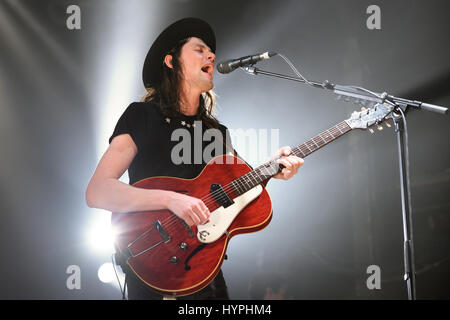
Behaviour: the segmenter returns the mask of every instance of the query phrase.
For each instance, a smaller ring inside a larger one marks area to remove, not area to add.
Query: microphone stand
[[[380,94],[360,87],[350,86],[344,86],[333,84],[326,80],[322,83],[310,81],[304,79],[271,72],[265,71],[252,66],[240,67],[247,73],[254,75],[260,74],[298,82],[306,83],[316,88],[332,90],[336,94],[340,96],[345,96],[360,101],[364,101],[372,103],[387,103],[394,106],[393,118],[395,131],[397,135],[398,153],[400,178],[403,229],[404,243],[403,247],[404,261],[404,273],[403,280],[407,283],[408,300],[416,300],[415,272],[412,219],[412,213],[410,191],[408,151],[408,136],[405,115],[408,107],[435,112],[442,114],[447,114],[448,108],[421,102],[400,98],[384,93]]]

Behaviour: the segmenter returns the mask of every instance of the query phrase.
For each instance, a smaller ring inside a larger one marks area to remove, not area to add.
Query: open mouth
[[[214,70],[214,68],[212,64],[208,64],[206,65],[201,68],[202,72],[206,73],[210,75],[212,75]]]

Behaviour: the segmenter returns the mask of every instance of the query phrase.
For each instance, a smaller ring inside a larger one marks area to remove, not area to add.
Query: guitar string
[[[344,134],[348,131],[348,126],[345,121],[340,123],[321,133],[312,138],[305,143],[293,149],[293,153],[296,153],[295,149],[302,152],[304,157],[320,148]],[[218,200],[226,199],[226,194],[218,198],[213,197],[218,193],[210,193],[205,197],[201,198],[205,203],[207,207],[213,204]],[[275,163],[276,159],[271,161],[240,177],[239,179],[247,175],[251,178],[253,172],[260,171],[266,169],[267,171],[267,165],[271,165]],[[165,220],[167,227],[168,228],[180,219],[178,216],[174,215]],[[238,179],[231,181],[224,189],[225,192],[227,192],[234,187],[239,187],[235,185],[229,185]],[[313,150],[310,149],[307,144],[311,140],[316,146],[315,148],[313,145]],[[330,133],[327,135],[333,137],[328,142],[324,139],[328,137],[323,134],[328,131]],[[319,137],[322,139],[324,143],[314,141]],[[250,185],[244,178],[243,180],[249,187]],[[309,149],[309,154],[306,150],[305,147]],[[250,183],[255,183],[250,179],[249,179]],[[344,133],[339,126],[343,127]],[[269,171],[269,175],[272,176],[273,175]],[[334,137],[333,133],[338,134]],[[320,135],[324,135],[325,138]],[[222,190],[218,190],[219,193]]]
[[[269,173],[269,177],[273,175],[273,173],[269,172],[266,166],[268,164],[272,165],[273,164],[279,164],[275,161],[278,159],[274,159],[263,165],[232,181],[226,185],[223,189],[226,193],[235,188],[235,191],[241,192],[240,191],[235,184],[235,181],[247,175],[251,177],[253,172],[265,170]],[[173,213],[171,213],[170,217],[165,219],[161,221],[161,223],[166,231],[171,233],[177,229],[179,229],[180,224],[176,224],[181,220],[183,220]],[[208,205],[214,204],[215,199],[210,200],[210,199],[206,200],[206,199],[211,197],[211,194],[218,194],[215,192],[207,195],[201,198],[201,200],[205,199],[205,205],[208,203]],[[224,195],[217,200],[222,200],[228,195]],[[244,178],[244,182],[250,187],[249,183]],[[245,190],[245,185],[242,189]],[[140,238],[138,236],[136,239]],[[262,182],[256,184],[260,184]],[[252,182],[251,180],[248,181]],[[274,167],[269,167],[272,168]]]
[[[345,126],[344,133],[338,126],[346,123],[342,122],[335,126],[310,139],[315,143],[318,148],[323,146],[339,137],[348,131],[348,126]],[[267,170],[267,165],[271,166],[277,160],[272,160],[267,163],[244,175],[239,178],[232,181],[223,188],[226,193],[234,188],[239,188],[239,184],[237,180],[247,175],[252,178],[252,172],[259,170],[260,172],[263,170]],[[174,224],[180,220],[181,218],[172,213],[172,215],[161,222],[166,224],[165,229],[169,232],[174,231]],[[307,142],[293,149],[292,151],[295,155],[296,150],[301,151],[304,155],[301,154],[302,158],[314,151],[309,148],[307,144],[309,140]],[[205,205],[208,206],[213,205],[216,198],[213,197],[222,190],[218,190],[201,198],[205,200]],[[328,142],[325,140],[327,137],[326,135],[324,140],[321,136],[327,131],[332,138]],[[326,143],[321,145],[313,140],[319,137]],[[216,199],[219,200],[219,201],[226,197],[224,195]],[[244,177],[243,181],[249,185],[249,184]],[[337,133],[336,138],[332,133]],[[273,175],[269,171],[269,177]],[[309,153],[307,151],[305,147],[309,149]],[[241,190],[236,190],[239,192]],[[252,182],[251,180],[248,181]]]
[[[266,179],[276,174],[268,170],[268,165],[271,169],[275,169],[274,165],[279,165],[276,161],[280,158],[274,159],[264,164],[225,185],[223,193],[219,190],[202,197],[201,201],[202,199],[207,207],[217,203],[227,198],[229,191],[235,191],[245,193],[246,188],[245,183],[249,187],[248,191],[249,190],[262,182]],[[172,215],[161,222],[167,224],[163,227],[165,227],[166,231],[173,231],[172,226],[181,219],[179,217],[172,213]],[[218,197],[213,197],[219,193],[222,195]],[[257,179],[262,177],[262,179],[259,183]],[[242,180],[244,183],[239,182],[238,179]],[[248,179],[245,178],[246,175]]]
[[[304,157],[320,148],[344,134],[348,131],[348,126],[343,127],[344,132],[337,126],[342,125],[347,123],[342,122],[321,133],[312,138],[303,144],[296,147],[291,151],[295,154],[295,149],[302,152],[306,155],[301,155]],[[254,172],[260,175],[257,171],[267,170],[267,164],[272,168],[272,164],[276,163],[277,158],[263,165],[228,183],[223,190],[226,193],[230,191],[234,188],[239,187],[236,184],[238,179],[242,179],[249,186],[251,185],[242,177],[247,176],[251,178]],[[201,199],[207,207],[210,206],[216,202],[226,199],[227,195],[222,193],[221,190],[217,190],[202,197]],[[165,228],[167,232],[168,231],[173,231],[173,227],[176,222],[179,222],[180,218],[172,213],[172,215],[161,222],[166,224]],[[328,143],[324,138],[320,137],[327,131],[329,132],[332,138]],[[310,140],[316,144],[317,148],[312,150],[309,148],[307,144]],[[326,143],[321,145],[313,140],[319,137]],[[302,150],[305,146],[309,149],[309,153]],[[217,198],[215,198],[219,193],[224,194]],[[269,177],[274,175],[268,171]],[[336,138],[333,134],[333,131],[337,134]],[[254,185],[260,184],[262,181]],[[248,180],[252,183],[254,181]],[[266,178],[268,176],[263,176]],[[241,190],[236,190],[239,192]]]
[[[344,128],[344,132],[339,128],[333,127],[327,130],[331,135],[332,139],[328,142],[324,138],[321,137],[320,134],[315,137],[311,139],[314,143],[319,148],[334,140],[341,135],[348,131]],[[162,221],[162,223],[166,223],[165,228],[168,232],[173,232],[176,227],[173,225],[181,219],[173,213],[170,217]],[[205,197],[203,197],[205,201],[205,205],[209,206],[213,203],[215,199],[210,198],[218,193],[214,192],[209,194]],[[239,184],[236,184],[234,180],[225,186],[224,191],[227,192],[234,187],[235,189],[239,188]],[[310,152],[312,152],[308,146],[306,141],[306,143],[297,147],[292,150],[295,155],[296,149],[301,152],[302,148],[306,151],[305,147],[309,149]],[[267,170],[267,165],[271,165],[276,161],[274,160],[264,165],[259,167],[254,170],[256,172],[258,169],[261,173],[262,170]],[[313,140],[318,138],[319,137],[325,142],[322,146],[319,140],[319,143],[317,143]],[[253,175],[253,171],[246,174],[250,179]],[[248,183],[245,179],[245,175],[237,179],[241,179],[244,177],[243,181],[248,184]],[[226,195],[217,199],[218,201],[222,200]],[[333,133],[337,133],[337,137],[334,137]],[[305,152],[307,156],[309,152]],[[340,133],[339,135],[338,128]],[[302,155],[303,157],[306,155]],[[252,182],[251,180],[248,181]]]
[[[223,193],[219,190],[209,194],[201,198],[200,198],[205,204],[208,207],[221,201],[227,199],[228,193],[230,191],[234,191],[241,192],[235,182],[237,178],[226,185],[223,189]],[[181,218],[173,214],[172,216],[165,220],[166,224],[165,228],[167,230],[176,222]],[[244,180],[250,188],[249,190],[258,184],[260,184],[263,180],[260,182],[250,180],[246,181],[244,177]],[[258,176],[252,177],[253,176],[252,172],[254,172],[261,167],[259,167],[254,170],[249,172],[238,179],[240,179],[245,176],[248,175],[253,178],[258,178]],[[218,195],[216,194],[220,193],[220,197],[214,197],[214,195]],[[271,177],[272,173],[268,171],[267,172]],[[245,190],[245,186],[240,188],[241,189]],[[255,184],[253,187],[251,185],[252,183]],[[264,175],[264,179],[268,176]]]
[[[309,140],[305,143],[293,149],[293,153],[296,153],[295,149],[302,151],[302,147],[306,151],[305,146],[309,149],[309,153],[307,152],[302,152],[307,155],[321,147],[334,140],[346,132],[347,132],[347,128],[343,128],[344,132],[339,128],[335,128],[345,123],[341,122],[335,126],[314,137]],[[218,198],[213,197],[218,194],[213,192],[209,194],[205,197],[201,198],[205,203],[207,207],[213,204],[218,200],[226,199],[226,194]],[[267,165],[271,166],[277,160],[273,160],[265,164],[246,174],[250,178],[254,175],[252,173],[258,170],[267,170]],[[180,219],[177,215],[173,215],[165,220],[166,228],[170,227]],[[232,185],[236,179],[224,188],[225,193],[229,191],[234,187],[240,187],[237,185]],[[320,136],[326,132],[332,133],[327,135],[333,138],[327,142],[323,137]],[[310,140],[317,146],[311,150],[307,144]],[[318,138],[319,136],[324,142],[321,146],[321,142],[316,142],[313,140]],[[244,178],[243,180],[249,187],[250,185]],[[250,183],[255,183],[250,179],[249,180]],[[238,179],[243,179],[244,175]],[[332,134],[337,133],[336,137]],[[272,176],[272,175],[269,171],[269,175]],[[218,190],[219,193],[222,190]],[[302,156],[305,157],[305,155]]]

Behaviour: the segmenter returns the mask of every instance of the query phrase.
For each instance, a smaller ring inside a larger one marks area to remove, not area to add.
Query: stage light
[[[98,277],[101,282],[106,283],[110,283],[116,280],[116,278],[114,270],[112,263],[108,262],[101,265],[98,270]]]
[[[102,210],[95,210],[99,212],[93,212],[93,217],[88,230],[87,234],[89,246],[95,251],[99,253],[112,254],[114,251],[114,235],[112,227],[110,222],[111,214]]]

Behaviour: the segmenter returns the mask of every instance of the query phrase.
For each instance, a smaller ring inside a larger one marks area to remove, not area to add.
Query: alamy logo
[[[79,266],[77,265],[69,265],[66,270],[66,274],[70,274],[69,275],[66,281],[66,285],[67,289],[72,290],[77,289],[77,290],[81,289],[81,270]]]
[[[179,142],[171,149],[171,159],[174,164],[198,164],[207,163],[213,158],[215,154],[221,154],[225,144],[229,150],[232,146],[239,151],[239,155],[249,163],[259,164],[268,161],[271,155],[275,154],[279,149],[279,129],[270,129],[270,143],[269,140],[269,130],[265,129],[245,129],[229,129],[224,142],[223,136],[221,131],[213,128],[202,131],[202,121],[195,121],[194,131],[193,133],[187,129],[183,128],[179,128],[173,131],[170,140]],[[203,150],[203,142],[209,142]]]
[[[381,10],[379,6],[377,5],[369,5],[371,6],[367,7],[366,13],[371,15],[367,18],[366,25],[369,30],[379,29],[377,30],[381,29]]]
[[[371,265],[367,267],[367,274],[371,274],[367,279],[366,284],[368,289],[371,290],[377,289],[381,289],[381,270],[379,266],[375,265]]]
[[[81,10],[79,6],[77,5],[71,5],[67,7],[66,12],[66,13],[71,15],[66,19],[66,25],[69,30],[80,30],[81,28]]]

